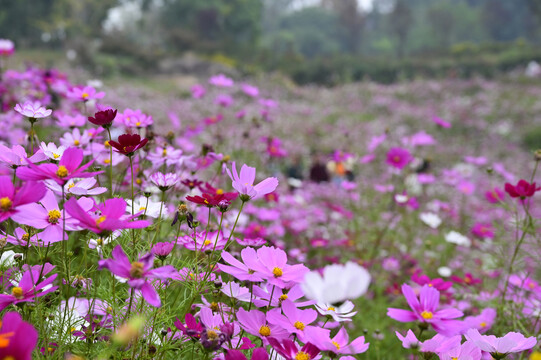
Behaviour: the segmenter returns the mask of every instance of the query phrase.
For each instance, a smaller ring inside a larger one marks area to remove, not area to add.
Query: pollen
[[[58,223],[61,216],[61,214],[59,210],[58,210],[55,209],[48,212],[48,222],[51,224],[56,224]]]
[[[287,298],[288,300],[288,296],[287,294],[283,294],[279,297],[279,301],[280,303],[286,300]]]
[[[328,307],[327,311],[335,311],[337,310],[333,307]]]
[[[452,357],[451,360],[458,360],[458,358],[456,357]]]
[[[83,99],[87,99],[89,96],[90,95],[86,92],[83,92],[81,96]]]
[[[141,207],[140,206],[139,211],[145,211],[146,209],[146,207]]]
[[[297,321],[294,323],[294,327],[299,330],[301,330],[301,331],[305,329],[305,324],[303,322]]]
[[[209,240],[205,240],[203,246],[207,246],[211,244],[211,241]]]
[[[134,125],[139,126],[141,125],[141,122],[137,121],[139,122],[135,122],[137,123]]]
[[[106,164],[109,164],[111,162],[110,159],[105,159],[102,161]]]
[[[75,183],[72,183],[68,185],[68,189],[70,189],[74,187],[75,187]]]
[[[214,312],[218,312],[219,310],[219,308],[218,303],[214,302],[213,301],[210,305],[210,309]]]
[[[428,320],[433,318],[433,313],[428,311],[423,311],[421,314],[421,315],[424,319]]]
[[[283,274],[283,270],[281,268],[277,267],[275,267],[272,272],[273,272],[274,277],[281,277]]]
[[[165,149],[163,149],[162,154],[163,157],[166,157],[167,155],[167,150]]]
[[[336,349],[339,350],[340,350],[340,346],[337,342],[333,341],[332,342],[334,346],[335,344]]]
[[[2,197],[1,199],[0,197],[0,208],[5,211],[6,211],[10,209],[12,205],[12,202],[10,198],[6,197]]]
[[[483,328],[485,328],[487,325],[487,323],[483,321],[483,322],[480,323],[480,327]]]
[[[105,216],[101,216],[97,219],[96,220],[96,225],[98,226],[106,220],[106,217]]]
[[[80,145],[80,141],[76,139],[75,141],[74,139],[74,144],[75,146],[79,146]]]
[[[13,287],[11,293],[12,291],[12,295],[18,299],[22,299],[23,297],[23,289],[20,287]]]
[[[307,353],[302,351],[299,351],[295,356],[294,360],[311,360],[311,356]]]
[[[14,332],[8,332],[10,333],[6,333],[0,334],[0,349],[8,347],[10,343],[9,337],[13,336],[14,334]]]
[[[270,327],[266,326],[261,326],[259,330],[259,334],[266,337],[271,335],[271,332]]]
[[[21,240],[28,241],[30,239],[30,235],[29,233],[25,233],[21,238],[23,239]]]
[[[104,145],[106,148],[110,147],[109,141],[106,141],[105,140]]]
[[[224,192],[224,190],[219,188],[219,189],[216,190],[216,194],[218,195],[222,195]]]
[[[130,272],[130,276],[134,278],[140,278],[143,276],[144,270],[144,264],[140,262],[133,262],[131,265]]]
[[[55,160],[56,159],[57,159],[61,156],[58,154],[54,153],[52,154]]]
[[[61,178],[68,176],[68,171],[66,167],[62,165],[60,165],[57,170],[56,175]]]
[[[213,330],[207,330],[207,335],[208,339],[212,341],[218,339],[218,334]]]

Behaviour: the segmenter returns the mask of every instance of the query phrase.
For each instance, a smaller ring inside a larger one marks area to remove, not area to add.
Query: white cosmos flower
[[[134,202],[134,209],[135,213],[142,212],[147,216],[154,218],[158,218],[160,214],[160,208],[162,203],[155,201],[151,198],[148,198],[148,202],[146,196],[141,196],[136,198]],[[131,199],[126,199],[127,204],[126,211],[131,214]],[[161,213],[162,217],[167,217],[167,209],[165,205],[164,205]]]
[[[350,299],[355,299],[361,296],[367,291],[371,278],[367,270],[354,262],[349,262],[344,265],[339,264],[326,266],[323,270],[323,277],[318,271],[312,271],[306,274],[304,281],[301,285],[306,297],[311,300],[321,303],[335,304]]]
[[[445,240],[448,242],[467,247],[471,247],[471,240],[465,236],[455,231],[450,231],[449,233],[445,235]]]
[[[41,142],[41,144],[40,148],[46,156],[50,158],[51,159],[59,161],[61,158],[66,148],[65,146],[61,146],[57,147],[54,143],[51,142],[47,144],[45,142]]]
[[[331,304],[321,303],[317,303],[315,306],[317,310],[320,314],[325,316],[328,315],[332,317],[335,322],[341,322],[352,321],[351,318],[358,312],[352,311],[355,305],[349,300],[338,306],[334,306]]]
[[[428,226],[434,229],[438,228],[442,221],[440,217],[436,214],[431,212],[424,212],[426,213],[421,213],[419,217],[421,221],[427,225]]]
[[[18,254],[11,250],[8,251],[4,251],[1,256],[0,259],[0,265],[7,266],[5,267],[10,267],[16,265],[15,255],[20,255],[22,259],[23,255],[24,254]]]

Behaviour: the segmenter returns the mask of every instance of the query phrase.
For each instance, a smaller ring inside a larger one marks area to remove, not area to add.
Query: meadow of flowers
[[[538,342],[541,327],[540,242],[537,173],[541,152],[529,153],[518,145],[521,133],[517,129],[528,124],[541,108],[541,91],[528,84],[500,84],[478,80],[419,81],[389,86],[366,83],[328,89],[236,81],[220,73],[192,87],[190,94],[152,94],[146,89],[116,83],[103,88],[75,83],[57,69],[7,67],[14,45],[6,40],[0,41],[1,62],[0,181],[0,359],[290,359],[434,359],[457,360],[502,359],[541,359]],[[309,175],[313,161],[328,171],[328,179]]]

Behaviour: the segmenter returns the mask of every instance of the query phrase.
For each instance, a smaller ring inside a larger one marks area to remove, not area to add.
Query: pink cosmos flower
[[[76,114],[72,116],[68,115],[60,115],[57,113],[55,114],[58,119],[58,126],[65,128],[69,128],[80,127],[84,126],[87,120],[88,119],[84,116],[80,114]]]
[[[267,280],[269,284],[274,285],[280,288],[290,287],[303,281],[304,277],[309,270],[303,264],[289,265],[287,263],[287,255],[283,250],[273,247],[264,246],[257,250],[258,262],[251,264],[256,272],[257,272]]]
[[[203,251],[223,250],[227,242],[228,238],[223,236],[223,233],[215,231],[206,233],[202,231],[196,234],[195,241],[191,235],[186,235],[178,237],[177,243],[182,245],[187,249],[194,251],[198,251],[205,252]]]
[[[436,116],[435,115],[432,119],[432,121],[443,128],[449,128],[451,127],[451,123],[448,122]]]
[[[503,201],[505,195],[504,191],[496,187],[494,189],[485,193],[485,197],[487,201],[494,204]]]
[[[12,286],[10,290],[10,294],[0,294],[0,311],[12,304],[17,304],[23,302],[34,302],[36,297],[40,297],[55,291],[59,286],[50,286],[56,278],[58,274],[55,274],[47,278],[44,277],[55,268],[50,263],[45,263],[43,266],[37,265],[27,269],[23,274],[17,286]]]
[[[419,300],[412,288],[406,284],[402,284],[402,291],[409,305],[413,311],[392,308],[388,308],[387,315],[397,321],[404,322],[418,321],[432,325],[437,332],[447,336],[455,335],[460,329],[460,322],[453,319],[463,316],[462,312],[453,308],[439,309],[438,311],[440,292],[434,288],[427,285],[424,285],[420,292]]]
[[[14,168],[26,165],[30,162],[35,163],[43,161],[47,159],[47,157],[40,148],[35,154],[29,157],[28,156],[25,149],[20,145],[14,145],[11,149],[4,145],[0,144],[0,162],[10,167]]]
[[[14,110],[24,116],[34,119],[42,118],[50,116],[52,112],[52,110],[41,106],[41,103],[37,102],[26,101],[22,104],[16,104]]]
[[[38,341],[38,331],[29,323],[25,322],[17,312],[7,312],[0,321],[0,339],[2,343],[0,347],[0,358],[5,359],[28,360],[32,360],[32,353]]]
[[[239,308],[237,315],[238,322],[243,329],[247,332],[262,339],[264,345],[268,345],[268,338],[285,339],[291,334],[285,329],[279,325],[272,324],[267,321],[267,317],[271,314],[280,311],[276,309],[271,310],[266,314],[260,311],[256,310],[247,311],[242,308]]]
[[[472,234],[482,239],[487,238],[491,239],[494,238],[494,229],[491,224],[483,223],[476,223],[472,228],[471,230]]]
[[[123,113],[119,113],[116,118],[115,121],[116,124],[122,124],[127,127],[146,128],[154,123],[152,116],[144,114],[140,109],[133,110],[129,108],[126,108]]]
[[[241,351],[235,350],[228,350],[226,354],[225,355],[225,360],[248,360],[248,359]],[[265,349],[263,348],[255,348],[252,354],[251,360],[269,360],[269,356]]]
[[[225,94],[221,94],[217,96],[215,100],[215,104],[219,105],[226,108],[230,106],[234,103],[234,98],[229,95]]]
[[[75,198],[72,198],[65,203],[65,209],[68,214],[80,222],[76,225],[100,235],[108,234],[115,230],[130,228],[143,228],[148,226],[152,223],[146,220],[141,220],[129,221],[140,215],[136,213],[133,217],[125,215],[127,205],[124,199],[116,198],[112,199],[108,199],[103,203],[95,205],[98,215],[91,214],[83,209],[79,204]]]
[[[457,359],[464,360],[481,360],[482,356],[481,350],[471,341],[467,341],[460,345],[444,351],[438,353],[440,360],[453,360]]]
[[[77,181],[70,179],[64,186],[64,190],[65,194],[72,194],[80,196],[93,196],[101,194],[107,191],[107,188],[103,187],[93,187],[97,184],[97,180],[94,178],[88,178]],[[62,187],[53,180],[45,180],[44,182],[46,186],[56,194],[60,196],[62,193]]]
[[[232,172],[227,168],[226,170],[232,181],[232,185],[241,195],[241,200],[243,195],[249,199],[254,198],[258,198],[274,191],[278,185],[278,180],[273,177],[267,178],[256,185],[254,185],[256,169],[245,164],[241,167],[240,178],[236,168],[236,163],[232,162]]]
[[[242,84],[241,87],[242,91],[247,95],[253,97],[257,97],[259,94],[259,90],[257,87],[247,84]]]
[[[300,340],[304,342],[305,336],[305,332],[310,326],[308,325],[315,321],[318,315],[316,311],[312,309],[300,310],[291,300],[287,299],[282,302],[282,306],[283,316],[279,311],[273,312],[269,312],[267,315],[268,322],[282,328],[291,334],[297,334]]]
[[[495,320],[497,313],[495,309],[491,308],[487,308],[482,311],[480,315],[467,317],[464,319],[465,329],[477,329],[480,333],[484,333],[489,330],[492,326]]]
[[[398,331],[395,331],[395,333],[398,338],[402,343],[402,346],[407,349],[413,348],[417,348],[418,347],[420,343],[419,341],[411,329],[409,329],[406,334],[406,336],[401,335]]]
[[[41,200],[41,205],[36,203],[24,205],[19,208],[20,212],[13,215],[13,220],[21,224],[28,225],[38,229],[45,229],[39,235],[40,239],[46,244],[57,242],[67,238],[67,234],[61,231],[65,222],[65,230],[72,231],[77,229],[77,220],[68,215],[64,220],[63,213],[60,208],[53,192],[49,190]],[[94,203],[91,199],[86,198],[82,198],[76,201],[81,208],[85,211],[89,211],[93,207]]]
[[[0,236],[5,237],[7,242],[11,244],[25,247],[28,246],[44,246],[43,242],[39,240],[39,238],[37,234],[30,236],[30,234],[20,227],[19,227],[14,230],[13,236],[8,234],[7,236],[5,232],[0,232]]]
[[[437,278],[431,279],[425,274],[419,275],[422,270],[419,269],[413,273],[411,277],[412,281],[422,286],[427,285],[433,287],[439,291],[445,291],[452,287],[453,282],[449,281],[445,281],[441,278]]]
[[[220,87],[231,87],[234,85],[234,81],[230,78],[227,77],[223,74],[219,74],[215,76],[214,76],[209,79],[209,83],[215,86]]]
[[[18,213],[18,208],[26,204],[34,203],[42,199],[45,195],[47,190],[43,184],[32,182],[26,182],[18,190],[14,187],[9,176],[0,176],[0,223]]]
[[[170,173],[164,174],[160,172],[156,172],[150,176],[150,180],[162,191],[166,191],[167,190],[178,183],[180,180],[180,176],[175,173]]]
[[[143,298],[151,305],[157,307],[161,307],[161,301],[157,292],[149,280],[154,279],[163,280],[172,278],[176,272],[175,268],[170,265],[163,266],[158,268],[153,268],[154,260],[154,254],[151,252],[141,257],[138,261],[130,262],[127,256],[120,245],[117,245],[112,252],[113,259],[100,260],[98,263],[98,269],[106,268],[117,276],[128,279],[128,285],[133,288],[141,291]],[[119,199],[109,199],[112,200],[121,200]]]
[[[92,177],[103,172],[104,171],[84,173],[84,171],[91,166],[94,160],[93,160],[82,166],[80,166],[83,160],[83,150],[74,147],[70,147],[64,151],[64,153],[58,165],[49,163],[47,164],[35,165],[29,162],[28,167],[22,167],[18,168],[16,174],[20,179],[33,181],[51,179],[55,181],[62,186],[70,179],[75,178],[85,178]]]
[[[296,302],[304,296],[304,293],[299,285],[295,285],[289,289],[278,289],[268,283],[264,283],[260,286],[253,286],[253,292],[255,296],[253,300],[254,305],[258,307],[266,307],[270,304],[273,307],[279,307],[285,300],[289,299],[300,307],[305,306],[314,305],[313,301]]]
[[[230,265],[218,264],[220,271],[227,273],[242,281],[258,282],[263,281],[263,277],[261,276],[253,270],[254,264],[257,264],[258,260],[256,250],[248,246],[241,251],[241,257],[244,262],[241,262],[235,258],[229,253],[225,251],[221,253],[222,259]]]
[[[367,351],[369,347],[369,343],[365,343],[365,339],[364,336],[358,337],[349,344],[349,337],[346,330],[342,327],[332,339],[330,336],[330,330],[321,328],[311,327],[306,329],[305,335],[306,341],[315,345],[321,351],[328,351],[337,354],[350,355],[363,353]]]
[[[387,154],[387,158],[386,163],[396,168],[401,170],[406,166],[414,159],[408,150],[403,148],[394,147],[389,150]]]
[[[282,356],[287,360],[312,360],[316,358],[320,351],[317,347],[309,343],[305,344],[302,348],[299,349],[298,345],[294,342],[288,339],[285,339],[280,342],[273,338],[269,338],[269,342],[274,349]]]
[[[96,89],[90,86],[75,86],[69,90],[65,95],[70,99],[78,101],[82,101],[87,102],[85,101],[100,99],[105,96],[105,92],[97,92]]]
[[[541,189],[541,187],[536,187],[536,183],[534,182],[530,184],[528,181],[521,179],[514,187],[512,184],[508,183],[505,184],[505,191],[513,198],[518,198],[524,199],[527,197],[532,197],[537,191]]]
[[[536,345],[537,341],[535,337],[529,337],[527,338],[522,334],[515,332],[508,332],[505,336],[498,338],[493,335],[481,335],[477,329],[470,329],[466,332],[465,336],[468,340],[474,343],[480,349],[491,354],[495,359],[501,359],[508,354],[521,352],[532,348]]]
[[[191,89],[192,97],[196,99],[202,98],[205,95],[206,91],[206,90],[201,84],[197,84],[191,87]]]

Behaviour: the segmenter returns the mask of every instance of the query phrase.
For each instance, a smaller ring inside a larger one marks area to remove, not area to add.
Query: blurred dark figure
[[[310,180],[317,183],[326,182],[328,182],[330,179],[329,173],[328,173],[326,165],[324,161],[322,161],[321,156],[318,155],[317,154],[313,160],[310,170]]]
[[[292,162],[288,167],[286,171],[286,174],[288,178],[292,178],[300,180],[303,180],[303,170],[301,160],[299,156],[295,156],[292,161]]]

